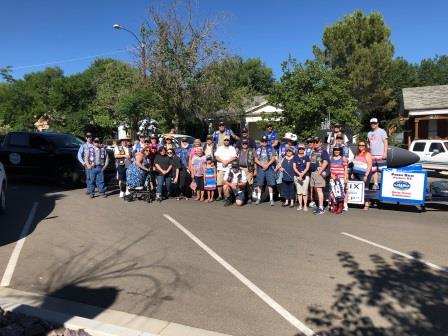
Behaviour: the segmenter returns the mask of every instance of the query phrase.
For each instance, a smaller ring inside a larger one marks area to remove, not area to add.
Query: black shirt
[[[159,154],[157,154],[154,161],[154,165],[158,164],[163,170],[167,170],[171,164],[171,159],[167,156],[163,156]],[[157,168],[157,172],[160,173],[158,170]]]
[[[172,170],[171,171],[171,176],[174,177],[176,176],[176,171],[177,169],[181,169],[182,166],[179,157],[175,156],[174,156],[171,159]]]

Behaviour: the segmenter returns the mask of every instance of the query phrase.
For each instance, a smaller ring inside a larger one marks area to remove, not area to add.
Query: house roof
[[[403,95],[404,109],[408,111],[415,110],[425,110],[440,109],[444,109],[448,108],[448,85],[439,85],[437,86],[431,86],[408,88],[403,88]]]

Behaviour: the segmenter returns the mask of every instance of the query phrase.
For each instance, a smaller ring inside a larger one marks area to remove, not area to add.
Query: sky
[[[219,22],[216,37],[223,41],[229,53],[247,58],[260,58],[265,64],[273,69],[276,78],[281,77],[281,64],[290,55],[301,62],[312,57],[312,45],[320,45],[324,29],[358,8],[366,13],[381,12],[392,31],[391,39],[395,47],[395,57],[400,56],[413,63],[439,55],[448,54],[448,27],[445,22],[448,11],[448,1],[438,0],[413,1],[409,0],[380,0],[376,1],[322,0],[305,1],[299,0],[194,0],[195,15],[199,21],[209,17],[218,18]],[[44,70],[46,66],[60,66],[66,75],[84,71],[97,57],[108,57],[133,63],[131,50],[135,45],[134,37],[129,33],[111,28],[117,23],[137,33],[142,22],[146,21],[149,6],[160,6],[160,1],[138,0],[0,0],[0,67],[12,66],[14,78],[22,78],[26,73]]]

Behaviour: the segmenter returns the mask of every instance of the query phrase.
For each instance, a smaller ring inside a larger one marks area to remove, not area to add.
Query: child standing
[[[216,189],[216,168],[213,161],[212,156],[207,156],[206,160],[206,164],[204,168],[204,190],[207,191],[207,202],[213,202],[214,198],[214,193]]]

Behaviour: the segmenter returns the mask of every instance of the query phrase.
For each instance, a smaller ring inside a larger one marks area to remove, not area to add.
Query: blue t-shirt
[[[311,153],[310,158],[310,168],[311,172],[313,172],[317,170],[321,165],[322,167],[322,162],[325,161],[329,162],[329,156],[327,151],[322,149],[319,151],[315,150]],[[327,169],[325,170],[328,170],[328,166],[327,164]]]
[[[304,155],[301,157],[300,158],[297,154],[295,157],[298,171],[302,173],[305,169],[308,162],[310,162],[310,158],[306,155]],[[309,171],[308,171],[306,175],[309,175]]]
[[[282,165],[280,166],[284,169],[283,173],[282,178],[284,181],[293,181],[295,173],[293,167],[294,163],[296,163],[296,157],[294,156],[290,158],[292,159],[290,160],[289,160],[285,157],[282,161]]]

